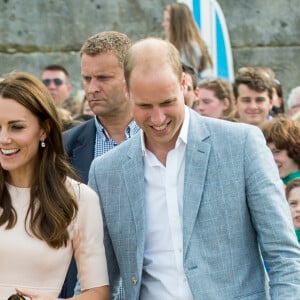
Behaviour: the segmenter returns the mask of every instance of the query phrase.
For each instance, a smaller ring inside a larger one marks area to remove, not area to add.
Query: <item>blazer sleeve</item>
[[[253,225],[257,233],[259,243],[262,255],[267,264],[270,269],[269,274],[269,279],[271,299],[300,299],[300,249],[296,238],[288,205],[284,195],[283,186],[271,152],[267,146],[264,137],[259,129],[255,128],[248,131],[244,146],[244,159],[245,185],[247,201]]]

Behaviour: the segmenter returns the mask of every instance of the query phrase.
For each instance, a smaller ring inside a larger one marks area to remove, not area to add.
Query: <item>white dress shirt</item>
[[[185,107],[185,117],[184,122],[174,148],[167,154],[166,167],[161,163],[152,152],[145,148],[144,138],[142,133],[142,145],[144,153],[145,177],[146,213],[146,238],[144,254],[143,271],[141,293],[140,299],[145,300],[163,299],[168,300],[182,299],[186,300],[193,299],[184,271],[183,264],[183,227],[182,222],[184,177],[185,163],[185,152],[187,139],[189,120],[189,111]]]

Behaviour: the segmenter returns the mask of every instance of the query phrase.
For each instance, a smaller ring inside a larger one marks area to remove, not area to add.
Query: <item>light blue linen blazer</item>
[[[296,239],[290,214],[276,166],[271,153],[267,147],[261,131],[255,126],[202,117],[190,109],[191,114],[185,158],[186,162],[185,169],[183,209],[183,256],[184,268],[189,285],[195,299],[203,300],[246,299],[251,300],[278,299],[300,299],[300,250]],[[89,184],[99,195],[104,219],[105,243],[111,290],[114,291],[121,275],[127,299],[139,299],[139,292],[141,287],[146,224],[143,157],[140,134],[137,135],[101,157],[94,160],[90,170]],[[267,263],[270,270],[268,276],[264,267],[263,258]]]

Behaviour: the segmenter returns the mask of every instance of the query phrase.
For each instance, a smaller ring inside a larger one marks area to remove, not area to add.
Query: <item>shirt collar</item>
[[[101,123],[101,121],[95,116],[94,115],[95,124],[97,133],[104,139],[108,140],[111,139],[108,133]],[[125,130],[125,134],[126,138],[124,139],[127,139],[131,137],[140,130],[138,126],[134,120],[132,120],[128,125]]]

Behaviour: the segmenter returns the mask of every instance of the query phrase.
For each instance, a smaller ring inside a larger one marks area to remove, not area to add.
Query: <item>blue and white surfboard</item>
[[[225,18],[221,8],[216,0],[184,0],[179,2],[186,3],[192,11],[196,22],[201,32],[201,34],[206,43],[214,64],[214,76],[224,78],[232,82],[234,78],[232,51],[228,31]]]

